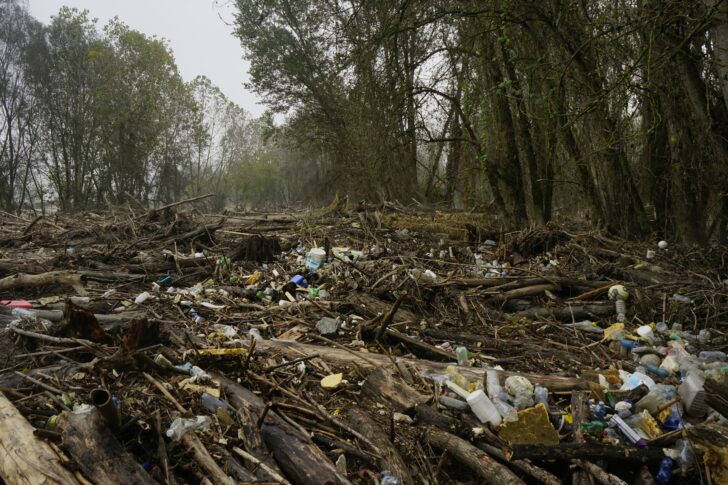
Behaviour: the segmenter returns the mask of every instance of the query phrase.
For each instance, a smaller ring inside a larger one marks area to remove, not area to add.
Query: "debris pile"
[[[5,358],[0,375],[0,447],[18,451],[0,454],[0,476],[5,482],[114,483],[377,483],[390,485],[424,483],[630,483],[728,483],[728,342],[724,331],[728,310],[728,268],[726,248],[688,248],[665,242],[625,242],[576,225],[558,225],[503,234],[487,218],[424,212],[390,204],[382,210],[360,206],[357,211],[200,214],[172,206],[146,212],[122,211],[29,219],[4,214],[0,237],[0,347]]]

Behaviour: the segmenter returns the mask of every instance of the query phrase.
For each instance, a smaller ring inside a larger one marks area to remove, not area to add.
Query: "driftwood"
[[[70,485],[81,485],[80,481],[60,463],[60,459],[51,446],[34,435],[34,428],[6,397],[0,392],[0,478],[9,484]]]
[[[600,467],[592,463],[581,460],[574,460],[574,463],[585,470],[598,482],[603,485],[628,485],[627,483],[616,476],[608,473]]]
[[[428,401],[429,397],[419,392],[407,384],[403,379],[398,376],[393,374],[390,369],[383,368],[375,370],[368,375],[363,384],[361,390],[363,396],[373,402],[378,403],[387,402],[395,411],[405,411],[413,408]]]
[[[582,431],[582,425],[585,419],[588,415],[588,393],[584,392],[574,392],[571,397],[574,437],[574,444],[580,449],[585,441]],[[576,468],[573,473],[573,485],[588,485],[592,482],[586,472],[581,468]]]
[[[706,400],[708,405],[717,411],[721,413],[724,417],[728,418],[728,383],[724,382],[718,382],[712,379],[709,379],[705,381]]]
[[[107,426],[98,410],[94,409],[83,413],[70,413],[66,411],[59,416],[58,424],[63,436],[63,446],[74,459],[85,475],[95,483],[117,483],[152,484],[156,483],[124,449]]]
[[[687,429],[687,435],[688,438],[696,449],[703,454],[704,460],[707,464],[711,477],[711,483],[721,484],[728,483],[728,427],[717,424],[712,424],[704,423]]]
[[[192,432],[188,432],[182,437],[182,441],[187,448],[191,450],[196,460],[203,468],[215,484],[228,485],[234,485],[236,482],[229,478],[226,473],[222,470],[196,435]],[[116,482],[107,482],[111,484]]]
[[[610,459],[634,462],[650,463],[659,462],[664,456],[660,448],[654,447],[637,448],[633,446],[623,445],[606,445],[598,443],[562,443],[555,445],[511,445],[513,459],[560,460],[568,461],[574,459]]]
[[[291,359],[307,355],[318,354],[319,358],[336,365],[355,365],[364,369],[370,369],[382,367],[394,368],[394,365],[388,356],[376,353],[365,353],[334,348],[307,344],[291,341],[264,340],[257,342],[257,350],[275,352]],[[540,384],[554,392],[581,390],[590,390],[590,385],[588,381],[577,378],[554,376],[550,376],[504,371],[498,371],[501,376],[521,375],[528,378],[533,384]],[[427,371],[437,374],[445,374],[448,363],[437,362],[407,358],[398,359],[419,371]],[[459,372],[468,379],[478,381],[484,379],[486,368],[456,366]]]
[[[80,295],[85,295],[86,293],[82,280],[82,275],[69,271],[53,271],[39,274],[30,274],[20,273],[0,279],[0,291],[4,291],[9,290],[26,287],[35,287],[49,285],[67,285],[73,287],[76,292]]]
[[[520,318],[537,319],[546,319],[552,317],[561,320],[566,320],[591,318],[608,316],[614,314],[614,305],[610,303],[601,303],[583,304],[582,303],[569,305],[564,307],[534,307],[514,313],[514,317]]]
[[[494,460],[485,452],[477,448],[467,441],[444,431],[432,428],[425,431],[425,437],[434,448],[447,452],[453,458],[466,466],[476,473],[484,483],[496,485],[519,485],[525,483],[508,468]]]
[[[529,286],[510,290],[500,294],[494,295],[486,301],[489,304],[499,304],[504,303],[510,300],[515,299],[538,295],[547,291],[559,291],[562,287],[552,284],[536,284],[538,285]]]
[[[323,452],[311,441],[309,437],[285,421],[274,411],[270,411],[262,399],[247,389],[221,375],[214,375],[215,379],[219,381],[227,393],[230,404],[237,408],[245,408],[256,423],[262,418],[260,433],[267,449],[271,450],[276,463],[285,476],[289,478],[293,484],[349,484],[348,480],[337,472],[333,464]],[[269,457],[263,456],[255,456],[262,461],[269,464]]]
[[[381,469],[390,471],[399,478],[401,483],[405,485],[414,485],[414,481],[406,464],[392,442],[387,438],[387,434],[382,431],[382,427],[368,416],[367,413],[356,407],[350,407],[347,413],[347,418],[352,427],[356,429],[376,445],[382,451],[382,457],[379,463]]]

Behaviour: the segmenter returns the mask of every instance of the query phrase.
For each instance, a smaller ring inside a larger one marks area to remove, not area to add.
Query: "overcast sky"
[[[198,75],[206,75],[232,100],[257,117],[262,113],[263,107],[257,103],[256,95],[244,89],[243,84],[247,79],[247,64],[242,58],[242,50],[238,41],[232,34],[233,0],[26,0],[30,13],[45,24],[63,5],[88,10],[93,18],[97,18],[99,30],[115,15],[132,28],[147,34],[165,38],[173,51],[180,71],[187,82]]]

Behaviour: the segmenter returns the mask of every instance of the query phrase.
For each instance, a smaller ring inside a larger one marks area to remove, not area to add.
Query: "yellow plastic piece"
[[[338,373],[336,374],[329,375],[323,378],[320,382],[321,386],[325,389],[331,390],[335,389],[339,387],[343,379],[343,373]]]
[[[505,422],[499,429],[498,436],[510,444],[555,445],[559,443],[559,435],[552,425],[549,419],[548,411],[543,403],[540,403],[534,407],[523,410],[518,412],[518,420],[513,422]]]

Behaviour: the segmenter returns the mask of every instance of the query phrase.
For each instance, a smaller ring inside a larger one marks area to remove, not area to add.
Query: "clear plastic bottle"
[[[447,366],[446,371],[451,381],[455,383],[458,386],[466,390],[470,390],[470,382],[459,372],[455,366],[449,365],[451,366]]]
[[[401,485],[402,482],[400,480],[396,475],[393,475],[389,470],[385,470],[381,472],[379,481],[380,485]]]
[[[655,476],[655,480],[661,485],[665,485],[669,483],[672,477],[672,470],[674,463],[672,459],[668,457],[664,457],[661,461],[658,471]]]
[[[463,346],[459,346],[455,348],[455,353],[457,360],[459,366],[470,366],[469,353],[468,349]]]
[[[726,353],[721,351],[702,351],[699,355],[699,359],[703,361],[710,362],[724,362],[726,359]]]
[[[711,338],[711,334],[709,330],[705,329],[701,329],[698,334],[697,339],[701,344],[705,344],[709,342]]]

